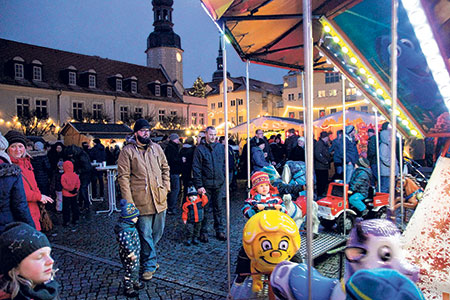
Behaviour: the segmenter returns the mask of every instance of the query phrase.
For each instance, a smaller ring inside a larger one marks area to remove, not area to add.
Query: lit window
[[[91,74],[90,73],[88,79],[89,83],[88,81],[89,85],[89,88],[96,88],[96,76]]]
[[[337,90],[335,89],[331,89],[333,90],[329,90],[329,96],[337,96]]]
[[[218,108],[222,108],[222,102],[218,102]]]
[[[117,77],[116,82],[116,91],[122,91],[122,79],[118,79]]]
[[[155,87],[155,96],[160,96],[161,94],[160,85],[156,84]]]
[[[81,102],[73,102],[72,107],[72,115],[73,119],[77,120],[78,121],[82,121],[83,117],[83,103]]]
[[[137,120],[137,119],[141,119],[143,116],[143,108],[141,107],[135,107],[134,119]]]
[[[193,125],[197,125],[197,114],[198,113],[194,112],[190,115],[192,115],[191,120],[192,118],[192,123]]]
[[[211,103],[211,109],[215,109],[215,103]]]
[[[318,92],[318,96],[319,98],[322,97],[326,97],[326,91],[324,90],[319,90]]]
[[[103,105],[98,103],[94,103],[93,106],[93,118],[94,120],[98,120],[102,119],[102,115]]]
[[[355,95],[357,90],[355,89],[357,88],[347,88],[346,91],[346,95]]]
[[[123,122],[127,122],[129,118],[129,111],[128,106],[120,106],[120,120]]]
[[[47,105],[48,101],[46,100],[40,99],[36,99],[35,103],[36,110],[35,108],[36,117],[39,118],[47,118],[48,116],[48,110]]]
[[[204,113],[199,113],[199,123],[200,125],[204,125]]]
[[[76,73],[74,72],[69,72],[68,75],[69,79],[68,84],[69,82],[69,85],[75,86],[76,84]]]
[[[20,117],[25,116],[29,116],[29,99],[27,98],[17,98],[16,100],[17,116]]]
[[[24,65],[20,63],[15,63],[14,65],[15,75],[15,79],[23,79],[24,77]]]
[[[158,118],[160,122],[164,120],[165,116],[165,110],[159,110],[159,114]]]
[[[167,87],[167,97],[170,97],[168,98],[172,97],[172,87]]]
[[[135,81],[131,81],[131,92],[133,93],[137,93],[137,82]]]
[[[295,112],[289,112],[289,118],[295,118]]]
[[[319,110],[319,117],[324,117],[325,115],[325,110]]]
[[[36,81],[42,81],[42,68],[39,66],[33,66],[33,80]]]

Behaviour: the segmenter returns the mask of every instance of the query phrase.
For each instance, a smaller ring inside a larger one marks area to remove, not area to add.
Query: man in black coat
[[[320,196],[326,192],[328,183],[328,170],[330,165],[331,157],[328,148],[329,148],[328,141],[329,140],[328,133],[324,131],[320,133],[320,139],[315,143],[314,148],[314,167],[316,175],[317,185],[316,183],[317,189],[317,196]]]
[[[180,155],[182,163],[181,166],[181,170],[183,186],[184,195],[183,200],[187,194],[187,189],[188,187],[193,185],[192,180],[192,168],[194,152],[196,148],[194,144],[194,140],[192,137],[188,137],[183,145],[182,149],[180,151]]]
[[[180,150],[179,148],[180,142],[178,134],[172,133],[169,137],[169,141],[164,151],[170,168],[170,180],[171,190],[168,196],[168,210],[167,214],[171,215],[175,214],[176,207],[180,190],[180,183],[181,165],[182,163],[180,155]]]
[[[216,129],[210,125],[206,130],[206,143],[198,145],[194,153],[193,164],[193,182],[199,194],[206,193],[209,201],[205,208],[205,212],[209,211],[207,206],[212,205],[214,220],[214,228],[216,232],[216,238],[222,241],[226,241],[224,216],[225,192],[225,148],[222,144],[215,142],[216,138]],[[207,228],[208,220],[206,212],[202,223],[200,239],[201,242],[208,242]]]
[[[94,146],[90,150],[88,153],[92,162],[96,161],[97,163],[101,163],[105,161],[106,161],[106,153],[105,148],[101,143],[100,139],[97,138],[93,140]],[[103,173],[105,173],[101,171],[97,171],[94,167],[93,169],[92,176],[91,184],[92,182],[92,196],[93,198],[97,198],[97,182],[99,183],[100,193],[99,193],[101,198],[105,197],[104,196],[104,188]]]
[[[376,150],[377,148],[376,141],[376,137],[374,129],[370,128],[369,130],[368,128],[368,137],[369,135],[368,144],[367,159],[369,160],[370,168],[372,172],[373,176],[372,177],[372,185],[374,185],[378,175],[377,166],[377,154]]]

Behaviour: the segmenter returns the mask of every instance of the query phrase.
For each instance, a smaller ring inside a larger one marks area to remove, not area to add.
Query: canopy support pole
[[[344,237],[346,234],[346,230],[345,225],[346,221],[346,204],[348,200],[347,179],[347,173],[346,148],[346,141],[347,137],[346,130],[346,113],[345,90],[345,77],[343,73],[341,73],[342,89],[342,103],[343,115],[342,113],[343,119],[343,164],[343,181],[344,185],[343,192],[343,208],[344,208],[343,212],[344,220],[343,224],[344,226],[343,231]]]
[[[223,90],[224,108],[225,130],[225,147],[224,151],[225,155],[225,181],[226,203],[226,221],[227,229],[226,227],[227,241],[227,268],[228,290],[229,295],[231,291],[231,262],[230,258],[231,254],[230,239],[230,205],[229,182],[229,173],[228,132],[228,112],[227,89],[227,68],[226,51],[225,28],[225,23],[223,23],[222,28],[222,36],[223,66]]]
[[[375,118],[376,128],[375,132],[376,136],[376,147],[377,165],[377,182],[378,192],[381,192],[381,183],[380,166],[380,162],[379,143],[379,134],[378,115],[378,111],[379,110],[375,109]]]
[[[391,140],[391,155],[390,160],[391,164],[390,169],[390,174],[389,199],[390,209],[392,210],[394,205],[395,199],[395,193],[396,159],[396,146],[397,118],[396,114],[397,106],[397,42],[398,38],[397,29],[397,25],[398,19],[397,14],[398,4],[398,0],[392,0],[392,5],[391,34],[391,58],[390,56],[391,64],[391,81],[392,103],[391,119],[392,123]]]
[[[401,210],[401,228],[403,228],[404,220],[404,208],[403,189],[404,188],[403,179],[404,175],[403,170],[403,153],[402,136],[400,135],[398,139],[399,139],[399,149],[400,157],[399,162],[400,170],[399,168],[400,174],[400,190]]]
[[[304,27],[303,34],[304,45],[305,79],[305,83],[306,121],[306,162],[307,202],[307,254],[308,276],[308,285],[307,289],[308,295],[308,300],[312,300],[312,267],[313,263],[312,254],[312,219],[311,215],[314,192],[313,171],[314,173],[313,158],[313,93],[313,52],[312,29],[311,4],[311,0],[303,0],[303,5]]]
[[[249,100],[250,102],[249,95],[249,63],[250,63],[247,59],[246,64],[246,109],[247,117],[246,115],[247,121],[247,183],[248,191],[250,194],[251,185],[250,176],[251,170],[250,165],[251,167],[250,157],[250,153],[251,149],[250,144],[250,111]]]

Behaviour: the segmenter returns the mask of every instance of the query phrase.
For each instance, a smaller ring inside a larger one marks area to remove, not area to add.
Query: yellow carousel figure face
[[[244,228],[243,239],[243,243],[244,249],[251,261],[253,266],[258,270],[262,272],[271,272],[275,266],[282,261],[290,259],[297,252],[300,247],[300,237],[298,229],[294,221],[287,214],[274,210],[269,210],[257,213],[251,218],[247,222]]]

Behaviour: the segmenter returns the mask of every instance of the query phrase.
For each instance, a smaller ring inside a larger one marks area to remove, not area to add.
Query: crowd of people
[[[62,224],[75,230],[81,212],[90,217],[90,197],[87,187],[92,184],[92,198],[104,197],[104,174],[93,167],[94,163],[105,162],[118,167],[118,191],[122,200],[119,220],[114,230],[119,244],[119,254],[125,270],[124,287],[126,296],[135,296],[143,286],[139,277],[140,270],[144,281],[150,280],[159,267],[156,247],[164,232],[167,215],[179,215],[185,227],[185,245],[208,243],[210,235],[208,226],[211,210],[215,238],[220,241],[226,241],[224,214],[225,210],[225,154],[229,159],[230,188],[236,188],[236,178],[247,172],[247,152],[249,150],[253,185],[252,197],[243,204],[243,214],[248,218],[264,209],[275,209],[286,212],[280,191],[270,183],[269,177],[281,172],[287,161],[306,162],[305,138],[299,135],[291,128],[284,143],[281,135],[274,135],[267,139],[261,129],[256,130],[255,136],[250,139],[250,145],[245,144],[240,154],[238,144],[230,138],[228,150],[224,146],[226,137],[217,137],[217,130],[211,126],[201,133],[196,142],[191,136],[184,141],[174,132],[158,143],[151,140],[151,125],[143,118],[134,123],[133,134],[129,136],[121,149],[114,143],[106,149],[99,139],[94,139],[92,147],[86,142],[80,147],[74,145],[64,146],[60,141],[50,146],[40,141],[31,144],[21,132],[9,131],[4,137],[0,135],[0,184],[1,188],[0,229],[1,260],[6,256],[14,241],[9,240],[13,231],[22,228],[29,234],[41,231],[41,213],[47,208],[62,212]],[[349,201],[363,217],[368,212],[363,200],[368,196],[368,187],[379,183],[383,192],[389,191],[389,170],[394,164],[398,173],[398,161],[391,163],[390,130],[385,124],[379,134],[380,183],[377,179],[377,157],[375,132],[369,128],[369,135],[367,159],[358,154],[355,126],[349,125],[332,140],[329,133],[322,131],[313,146],[316,199],[325,196],[330,180],[343,180],[344,167],[350,195]],[[35,244],[2,273],[0,288],[14,297],[21,293],[33,293],[36,286],[49,283],[48,289],[56,288],[52,279],[54,274],[48,241],[42,238],[43,244]],[[47,280],[28,278],[33,284],[13,282],[18,274],[25,278],[20,272],[21,261],[34,254],[34,250],[44,252]],[[305,188],[302,184],[298,190],[286,192],[296,197]],[[334,174],[330,179],[330,169],[334,164]],[[245,261],[245,256],[240,252],[239,257]],[[344,142],[346,147],[344,165]]]

